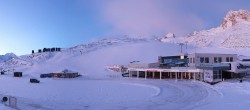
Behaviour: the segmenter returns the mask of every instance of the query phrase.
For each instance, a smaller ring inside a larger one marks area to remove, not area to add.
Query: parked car
[[[30,83],[40,83],[40,81],[36,79],[32,78],[30,79]]]

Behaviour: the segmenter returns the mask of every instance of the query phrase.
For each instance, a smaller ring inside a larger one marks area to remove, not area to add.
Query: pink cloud
[[[111,25],[114,29],[112,32],[118,34],[136,35],[147,36],[163,34],[170,32],[173,32],[180,35],[186,34],[192,32],[192,30],[200,29],[204,28],[206,24],[204,20],[202,20],[199,16],[188,13],[182,12],[182,11],[178,9],[178,4],[171,2],[162,0],[115,0],[113,1],[108,1],[104,3],[103,7],[101,7],[101,11],[104,17],[104,20],[107,20]]]

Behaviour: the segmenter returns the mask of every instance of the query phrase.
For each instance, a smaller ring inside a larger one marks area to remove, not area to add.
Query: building
[[[72,71],[67,69],[66,69],[61,72],[55,72],[46,74],[42,74],[41,73],[40,78],[75,78],[80,76],[81,75],[77,72]]]
[[[179,56],[175,55],[177,56],[159,56],[158,58],[158,62],[156,63],[133,63],[128,65],[128,72],[130,77],[145,78],[145,79],[150,78],[156,78],[163,79],[170,78],[178,80],[176,79],[190,79],[201,80],[201,78],[200,77],[203,71],[199,69],[192,67],[188,67],[188,56],[184,55]]]
[[[201,64],[216,64],[224,62],[235,62],[237,59],[237,54],[224,54],[208,53],[192,53],[194,54],[189,54],[188,57],[188,66],[191,67],[196,67],[200,65]]]
[[[194,53],[188,55],[188,66],[190,67],[194,67],[200,69],[204,70],[203,71],[202,77],[204,78],[203,80],[210,83],[213,83],[221,81],[224,79],[232,78],[233,76],[233,72],[226,71],[231,69],[230,62],[236,62],[237,60],[237,54],[227,54],[209,53]]]
[[[158,59],[158,66],[154,65],[155,66],[150,66],[150,62],[149,64],[135,64],[128,66],[128,72],[130,77],[135,77],[139,78],[142,77],[146,79],[149,78],[157,78],[162,79],[166,78],[183,79],[191,79],[198,80],[210,83],[216,83],[224,80],[225,79],[233,78],[239,76],[239,74],[244,74],[249,71],[250,71],[250,59],[244,59],[240,61],[237,57],[237,54],[229,54],[207,53],[193,53],[195,54],[190,54],[186,56],[182,55],[183,56],[159,56]]]
[[[61,50],[61,48],[44,48],[42,49],[38,49],[38,53],[47,52],[60,52]],[[32,55],[34,52],[34,50],[32,50]]]

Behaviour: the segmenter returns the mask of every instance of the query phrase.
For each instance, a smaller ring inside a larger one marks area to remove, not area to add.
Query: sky
[[[30,54],[32,50],[36,51],[41,48],[58,47],[65,48],[88,43],[100,39],[121,36],[142,37],[163,36],[170,32],[174,33],[178,36],[184,36],[189,33],[219,26],[228,11],[233,10],[245,9],[250,11],[250,0],[177,0],[0,0],[0,55],[7,53],[13,53],[20,55]]]

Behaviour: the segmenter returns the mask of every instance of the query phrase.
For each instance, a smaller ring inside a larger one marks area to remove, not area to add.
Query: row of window
[[[200,63],[209,63],[209,57],[200,57]],[[221,63],[222,61],[222,57],[214,57],[214,62],[212,63]],[[226,57],[226,62],[233,62],[233,57]],[[195,63],[195,58],[189,58],[188,62],[189,60],[189,63]]]

